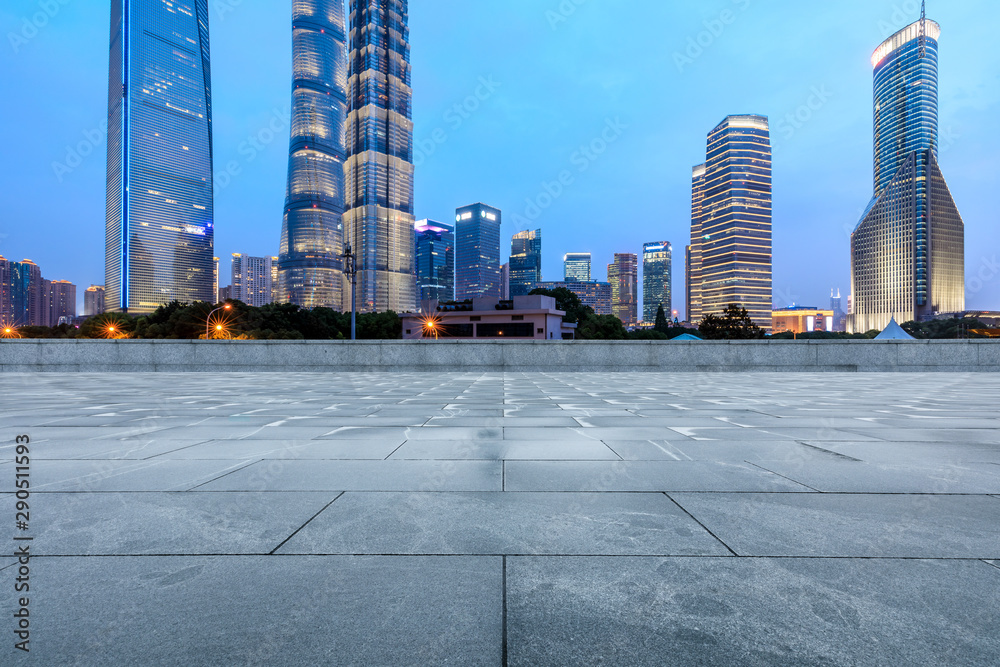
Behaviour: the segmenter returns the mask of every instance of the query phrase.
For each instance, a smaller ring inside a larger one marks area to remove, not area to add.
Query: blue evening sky
[[[849,234],[871,194],[871,53],[885,37],[919,17],[917,0],[684,0],[410,0],[414,102],[417,218],[454,221],[454,208],[479,200],[504,210],[503,257],[512,234],[526,228],[543,229],[544,279],[561,280],[564,252],[593,252],[595,278],[603,279],[614,252],[640,253],[643,242],[670,241],[674,246],[674,308],[683,311],[684,247],[689,236],[690,168],[704,160],[706,133],[728,114],[755,113],[770,116],[774,145],[774,302],[826,306],[831,287],[849,293]],[[105,142],[99,131],[105,117],[109,6],[97,0],[4,0],[0,9],[3,102],[0,112],[0,253],[10,259],[33,258],[49,279],[69,279],[83,289],[104,279]],[[221,284],[227,285],[230,253],[277,254],[285,186],[290,78],[290,2],[276,0],[211,0],[216,173],[234,160],[241,173],[216,191],[216,255],[223,258]],[[930,0],[927,16],[941,23],[940,116],[943,170],[965,220],[967,239],[968,308],[1000,309],[998,190],[1000,52],[994,46],[1000,6],[995,0]]]

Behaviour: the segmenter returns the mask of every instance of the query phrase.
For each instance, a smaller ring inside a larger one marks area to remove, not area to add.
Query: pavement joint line
[[[600,442],[619,458],[620,462],[626,460],[612,447],[606,442],[602,440]]]
[[[805,484],[786,476],[776,472],[768,469],[762,466],[750,461],[743,461],[753,466],[787,480],[800,485],[813,491],[817,493],[823,493],[823,492],[810,486]]]
[[[165,452],[140,459],[138,460],[151,460],[168,454],[172,454],[186,449],[208,443],[213,441],[211,438],[198,442]],[[111,460],[126,460],[124,459],[108,459]],[[100,459],[90,459],[93,460],[102,460]],[[219,460],[225,460],[224,458]]]
[[[410,440],[404,438],[404,441],[389,453],[383,460],[388,460],[394,454],[404,445]],[[365,460],[363,459],[352,459],[355,460]],[[353,460],[351,459],[342,459],[345,460]],[[332,460],[338,460],[336,459],[329,459]]]
[[[760,554],[734,556],[725,554],[661,554],[557,553],[476,553],[344,552],[279,553],[259,552],[234,552],[194,553],[126,553],[104,554],[32,554],[31,559],[92,558],[218,558],[269,557],[277,558],[342,557],[360,558],[367,557],[391,558],[597,558],[632,559],[677,559],[702,560],[709,559],[746,561],[750,560],[889,561],[981,562],[991,566],[990,561],[1000,561],[1000,558],[969,556],[866,556],[844,555],[788,555]],[[13,563],[0,569],[6,569],[17,563]],[[999,569],[1000,565],[992,564]]]
[[[997,569],[1000,569],[1000,560],[985,560],[984,558],[983,562]]]
[[[271,551],[268,555],[274,555],[276,551],[282,547],[307,525],[340,498],[345,494],[345,492],[341,492],[334,497],[331,501],[324,506],[315,514],[311,517]]]
[[[502,663],[503,667],[508,667],[508,612],[507,589],[507,555],[502,556],[502,645],[501,649]]]
[[[256,463],[262,462],[265,459],[256,459],[251,461],[250,461],[243,465],[235,468],[207,481],[185,490],[183,491],[192,491],[217,480],[246,468]]]
[[[843,454],[801,441],[796,441],[799,445],[820,451],[826,454],[829,454],[837,458],[854,462],[864,462],[863,460],[848,456]]]
[[[726,548],[734,557],[739,557],[739,554],[734,550],[692,514],[672,497],[668,493],[664,492],[663,495],[666,497],[700,526],[710,535]]]
[[[504,492],[506,491],[505,485],[506,471],[506,459],[501,459],[502,469],[502,487],[501,491]]]

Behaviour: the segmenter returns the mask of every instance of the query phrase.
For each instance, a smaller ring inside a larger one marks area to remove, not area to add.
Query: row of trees
[[[222,338],[336,340],[350,338],[350,314],[337,312],[327,308],[304,309],[292,304],[271,304],[261,307],[251,307],[239,301],[228,301],[228,309],[217,312],[212,319],[212,336]],[[22,327],[15,332],[23,338],[96,338],[195,339],[206,337],[206,321],[217,305],[201,302],[186,304],[172,302],[147,315],[135,316],[111,313],[89,318],[79,328],[66,324],[55,327]],[[693,330],[670,323],[661,306],[652,329],[629,331],[615,315],[597,315],[590,306],[584,305],[576,294],[564,287],[551,290],[537,289],[531,293],[554,297],[558,308],[566,312],[565,321],[578,324],[577,338],[583,340],[669,340]],[[722,315],[707,315],[698,326],[698,336],[710,340],[764,339],[767,333],[752,321],[746,309],[731,304]],[[921,323],[909,322],[902,325],[909,334],[922,339],[972,338],[983,337],[974,331],[989,328],[975,319],[951,319]],[[357,338],[370,340],[401,339],[402,333],[401,320],[395,312],[357,315]],[[775,339],[871,339],[878,335],[878,330],[862,334],[820,332],[805,334],[780,333],[770,336]]]

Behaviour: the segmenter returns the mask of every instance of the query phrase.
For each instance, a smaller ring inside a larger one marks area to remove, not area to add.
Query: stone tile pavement
[[[0,402],[0,497],[9,537],[31,535],[31,654],[13,650],[13,616],[4,612],[0,664],[299,665],[766,665],[999,664],[1000,643],[1000,376],[977,374],[412,374],[123,374],[9,375]],[[14,437],[30,436],[30,530],[16,531]],[[16,609],[14,558],[0,558],[0,609]]]

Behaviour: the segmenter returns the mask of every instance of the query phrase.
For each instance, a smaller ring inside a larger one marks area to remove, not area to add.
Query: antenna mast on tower
[[[924,59],[926,56],[926,0],[922,0],[921,9],[920,29],[919,46],[919,55],[920,59]]]

